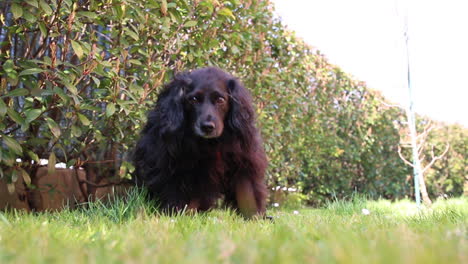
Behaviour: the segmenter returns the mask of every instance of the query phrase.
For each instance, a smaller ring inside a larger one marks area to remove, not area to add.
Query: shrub
[[[407,177],[410,171],[399,159],[396,150],[400,138],[397,123],[405,118],[401,110],[387,108],[380,103],[386,99],[327,62],[324,56],[298,39],[275,18],[269,1],[251,1],[231,0],[222,2],[210,0],[100,0],[8,0],[1,2],[0,25],[0,136],[2,143],[0,150],[0,175],[12,183],[22,176],[28,186],[40,159],[48,159],[51,172],[57,162],[64,162],[67,166],[84,167],[94,182],[103,177],[126,177],[134,168],[126,161],[145,119],[146,111],[152,106],[158,89],[178,71],[214,64],[240,77],[252,91],[258,108],[258,116],[270,162],[268,181],[271,186],[296,186],[312,203],[319,203],[332,197],[346,197],[356,191],[368,193],[370,197],[394,198],[409,195],[411,190]]]

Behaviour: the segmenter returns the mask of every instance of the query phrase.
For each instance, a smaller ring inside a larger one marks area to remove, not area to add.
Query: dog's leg
[[[261,188],[265,186],[258,186],[253,182],[247,178],[243,178],[238,181],[236,185],[236,195],[237,205],[240,212],[244,217],[249,219],[255,216],[262,217],[265,212],[265,207],[264,202],[265,192]]]
[[[224,196],[224,198],[223,207],[227,209],[227,208],[234,209],[234,210],[238,208],[237,203],[236,194],[234,189],[232,192],[227,192]]]
[[[192,213],[197,212],[202,212],[207,211],[213,208],[215,201],[215,199],[205,197],[203,198],[192,198],[187,206],[187,211]]]
[[[193,213],[197,212],[200,206],[200,200],[198,199],[192,199],[187,206],[187,212],[192,213]]]

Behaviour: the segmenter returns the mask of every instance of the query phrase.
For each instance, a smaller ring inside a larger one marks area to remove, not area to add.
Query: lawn
[[[0,213],[0,263],[425,263],[468,263],[468,198],[462,198],[438,201],[429,209],[418,211],[413,203],[406,201],[391,203],[387,201],[367,201],[361,198],[356,198],[350,202],[337,201],[321,209],[306,208],[294,210],[279,208],[269,210],[269,214],[275,217],[275,221],[246,221],[229,211],[216,210],[206,214],[167,216],[158,215],[139,195],[133,193],[127,202],[120,200],[107,206],[97,203],[90,204],[86,209],[56,213],[41,213],[35,214],[19,212]]]

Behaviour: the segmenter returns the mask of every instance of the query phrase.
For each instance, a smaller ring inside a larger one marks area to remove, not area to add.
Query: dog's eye
[[[191,103],[197,103],[199,101],[197,97],[195,96],[191,97],[189,99],[190,104]]]
[[[218,104],[223,104],[225,102],[225,98],[221,97],[217,97],[215,103]]]

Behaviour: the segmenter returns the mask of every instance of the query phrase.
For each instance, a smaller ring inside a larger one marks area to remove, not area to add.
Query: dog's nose
[[[214,123],[209,121],[210,122],[205,122],[201,124],[201,129],[204,133],[208,134],[214,131],[215,127],[215,124]]]

